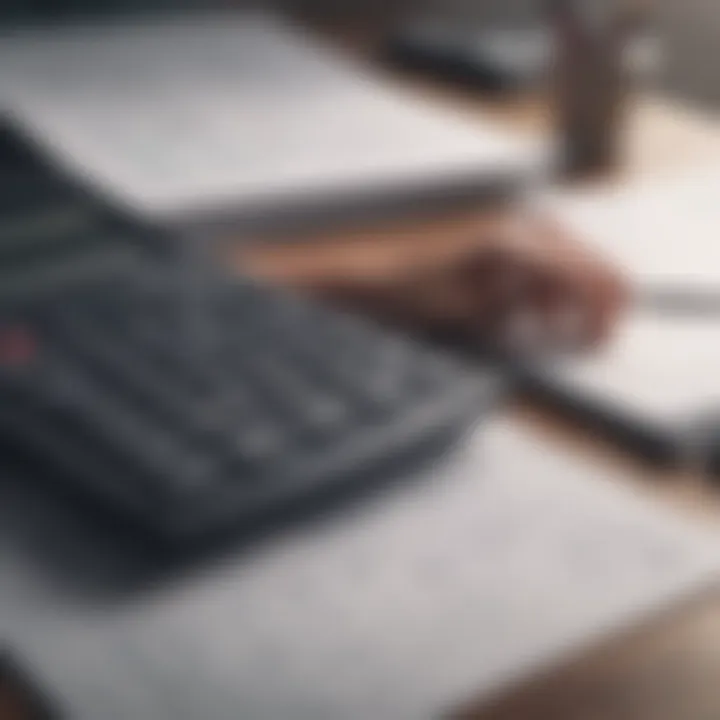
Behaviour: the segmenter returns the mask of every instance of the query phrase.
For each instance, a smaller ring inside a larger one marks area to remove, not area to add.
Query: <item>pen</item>
[[[659,288],[647,288],[639,291],[635,298],[635,305],[641,309],[656,313],[677,316],[702,317],[720,316],[720,286],[717,290],[711,289]]]

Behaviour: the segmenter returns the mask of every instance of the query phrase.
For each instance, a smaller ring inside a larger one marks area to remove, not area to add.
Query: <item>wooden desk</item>
[[[624,636],[616,638],[537,679],[480,706],[469,703],[461,716],[481,720],[702,720],[720,718],[720,593],[714,593]],[[432,258],[437,252],[450,252],[471,241],[473,227],[490,220],[487,210],[468,210],[439,217],[390,222],[351,231],[309,237],[304,241],[234,251],[228,261],[282,282],[287,273],[297,274],[322,262],[331,268],[334,262],[351,256],[359,271],[381,273],[410,252]],[[720,159],[720,122],[661,98],[638,99],[631,113],[626,136],[626,166],[611,182],[624,182],[634,178],[676,173]],[[522,422],[531,423],[547,436],[547,442],[564,444],[569,452],[584,452],[597,463],[623,465],[647,493],[701,522],[720,522],[720,494],[700,479],[676,473],[662,473],[632,461],[613,448],[539,408],[522,407],[513,411]],[[452,102],[461,111],[471,115],[481,108],[527,132],[536,133],[546,128],[548,119],[541,103],[530,101],[498,105],[468,100],[436,89],[431,91],[442,102]]]

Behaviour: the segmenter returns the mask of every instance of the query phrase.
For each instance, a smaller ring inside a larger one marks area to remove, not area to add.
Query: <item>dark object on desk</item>
[[[164,236],[148,228],[139,226],[123,212],[99,202],[79,184],[72,183],[15,134],[0,125],[0,295],[4,309],[16,298],[21,300],[73,282],[77,278],[112,274],[134,265],[166,256],[173,246]]]
[[[692,423],[688,432],[688,439],[686,455],[687,463],[692,469],[715,478],[720,478],[720,413],[717,408],[712,408],[707,412],[702,414]]]
[[[14,313],[3,313],[0,341],[0,385],[4,399],[0,412],[2,435],[63,471],[70,481],[108,503],[111,508],[140,520],[149,531],[173,538],[226,529],[322,491],[332,491],[390,458],[413,449],[471,415],[480,415],[493,406],[498,388],[494,382],[403,339],[271,288],[215,278],[196,305],[188,308],[188,292],[179,283],[151,275],[145,284],[135,275],[112,283],[105,279],[61,291]]]
[[[0,255],[6,275],[0,275],[0,292],[4,300],[0,316],[0,426],[3,438],[30,458],[40,458],[73,487],[142,522],[150,532],[173,537],[230,528],[324,491],[337,491],[376,465],[424,445],[429,439],[493,405],[498,383],[404,339],[268,286],[228,278],[210,268],[191,267],[181,256],[152,257],[152,240],[164,245],[149,229],[118,217],[101,203],[77,194],[40,166],[21,162],[14,170],[23,175],[20,182],[5,181],[0,196]]]
[[[621,162],[623,113],[630,79],[626,60],[631,43],[641,28],[644,18],[637,2],[630,0],[615,4],[584,4],[575,0],[552,0],[548,3],[553,29],[553,42],[556,48],[554,73],[556,118],[562,150],[563,173],[570,178],[588,176],[615,170]]]
[[[546,73],[550,62],[550,34],[541,26],[532,27],[504,28],[469,27],[464,22],[451,25],[412,22],[397,29],[387,42],[386,56],[391,63],[406,69],[427,74],[441,80],[453,82],[478,90],[490,92],[513,92],[531,89],[539,83]]]
[[[33,684],[19,669],[17,665],[9,655],[0,651],[0,720],[61,720],[60,716],[50,711],[46,698],[42,697]]]

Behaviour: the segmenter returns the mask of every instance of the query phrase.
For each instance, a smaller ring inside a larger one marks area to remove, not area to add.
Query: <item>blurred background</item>
[[[699,103],[713,105],[720,103],[720,86],[715,77],[717,67],[720,63],[720,4],[711,0],[649,0],[657,27],[662,37],[665,54],[665,66],[660,80],[665,90]],[[285,0],[282,4],[294,11],[347,21],[377,23],[378,19],[395,17],[410,12],[432,12],[451,17],[458,14],[492,22],[530,22],[542,12],[543,0]],[[40,14],[82,12],[91,9],[96,13],[102,6],[110,10],[153,9],[187,7],[268,5],[261,0],[217,0],[213,3],[193,0],[110,0],[100,3],[95,0],[0,0],[0,18],[31,16]]]
[[[699,103],[714,105],[720,102],[720,84],[717,80],[716,69],[720,63],[720,3],[709,0],[649,0],[657,29],[662,39],[665,65],[659,81],[665,90]],[[542,14],[544,3],[540,0],[397,0],[385,2],[381,0],[287,0],[291,4],[304,10],[339,16],[351,14],[362,16],[379,15],[393,11],[399,13],[415,10],[438,12],[448,16],[460,14],[494,23],[529,23]]]
[[[720,84],[717,80],[716,69],[720,63],[720,3],[709,0],[650,0],[650,6],[663,44],[665,65],[659,81],[665,90],[702,104],[716,104],[720,102]],[[287,0],[286,4],[304,11],[340,17],[351,15],[369,18],[391,14],[401,14],[411,11],[426,11],[451,16],[460,14],[492,23],[530,23],[542,14],[544,3],[540,0],[390,0],[386,2],[382,0]]]

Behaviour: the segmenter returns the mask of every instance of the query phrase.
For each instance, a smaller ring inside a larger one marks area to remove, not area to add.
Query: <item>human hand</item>
[[[478,229],[477,235],[464,242],[431,243],[432,252],[406,242],[402,249],[380,238],[357,251],[345,247],[313,256],[313,246],[306,247],[295,263],[265,264],[262,274],[308,291],[327,301],[405,329],[453,337],[465,341],[481,340],[510,349],[588,347],[605,339],[611,331],[628,295],[619,272],[547,217],[518,214],[506,215]]]

